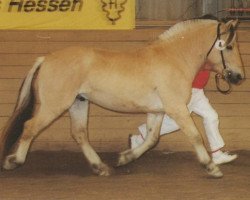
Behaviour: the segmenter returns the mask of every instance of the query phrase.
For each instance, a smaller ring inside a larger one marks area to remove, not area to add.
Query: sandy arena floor
[[[222,179],[213,179],[208,177],[204,169],[201,168],[193,153],[189,152],[167,153],[162,152],[150,151],[138,160],[126,166],[115,169],[115,175],[108,177],[99,177],[92,174],[85,161],[81,153],[69,152],[36,152],[30,153],[24,166],[9,172],[5,171],[0,174],[0,200],[7,200],[79,200],[152,200],[150,199],[159,200],[250,200],[250,151],[238,151],[239,158],[233,163],[221,166],[224,176]],[[108,164],[114,155],[110,153],[102,153],[101,156]]]

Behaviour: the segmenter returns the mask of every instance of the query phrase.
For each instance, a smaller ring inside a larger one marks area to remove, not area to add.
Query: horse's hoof
[[[3,166],[3,169],[8,170],[12,170],[16,168],[22,164],[17,163],[16,160],[16,156],[14,155],[10,155],[5,158],[2,168]]]
[[[220,170],[212,173],[209,173],[209,175],[210,175],[214,178],[222,178],[223,176],[223,174]]]
[[[217,165],[215,165],[212,161],[207,167],[207,171],[209,175],[215,178],[222,178],[223,176],[223,174]]]
[[[118,167],[124,165],[125,165],[134,160],[134,157],[132,153],[131,154],[131,150],[128,150],[119,154],[121,155],[119,156],[117,165]]]
[[[120,155],[118,159],[117,166],[116,164],[117,167],[125,165],[129,162],[127,158],[125,157],[127,156],[121,155]]]
[[[114,171],[113,168],[111,168],[107,165],[103,163],[98,165],[97,164],[93,164],[92,167],[93,172],[99,176],[108,176],[112,175]]]

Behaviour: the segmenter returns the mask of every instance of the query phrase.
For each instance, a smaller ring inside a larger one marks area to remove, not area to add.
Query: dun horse
[[[134,150],[130,149],[120,153],[117,162],[118,166],[126,164],[136,159],[157,142],[164,113],[174,118],[195,149],[199,161],[206,169],[209,175],[219,178],[223,175],[219,168],[213,163],[203,144],[201,137],[194,123],[186,106],[191,94],[191,84],[196,74],[204,62],[208,61],[214,64],[212,70],[224,76],[227,81],[237,85],[244,77],[243,67],[235,37],[235,29],[236,21],[230,21],[226,23],[221,23],[215,20],[196,19],[178,23],[160,36],[158,40],[146,47],[129,52],[116,52],[98,49],[75,47],[68,48],[37,59],[34,65],[23,82],[15,110],[13,114],[1,135],[0,146],[2,167],[7,170],[13,169],[24,163],[32,140],[44,129],[63,113],[69,109],[72,126],[72,135],[81,148],[92,169],[97,175],[109,176],[112,170],[107,164],[103,163],[88,141],[87,136],[87,126],[89,101],[108,109],[121,112],[140,112],[147,113],[147,126],[148,136],[143,144]],[[35,89],[38,95],[33,94]]]

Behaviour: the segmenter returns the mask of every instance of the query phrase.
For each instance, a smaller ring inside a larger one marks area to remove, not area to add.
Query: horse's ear
[[[235,30],[238,25],[239,21],[238,19],[235,20],[231,20],[227,22],[226,22],[225,26],[226,24],[227,30],[229,30],[232,26]]]
[[[235,31],[237,27],[238,23],[238,19],[234,20],[231,20],[225,23],[224,29],[222,33],[225,34],[223,33],[228,33],[229,31],[229,33],[225,41],[226,41],[224,45],[223,46],[224,48],[231,44],[231,43],[235,41],[236,37]]]
[[[239,20],[237,19],[235,20],[233,20],[232,25],[234,28],[235,29],[236,29],[239,23]]]

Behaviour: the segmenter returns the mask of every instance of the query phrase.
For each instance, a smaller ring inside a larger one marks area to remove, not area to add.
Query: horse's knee
[[[188,128],[184,129],[182,129],[182,130],[188,138],[192,145],[193,144],[195,146],[203,143],[202,137],[201,136],[196,128],[197,127],[192,127],[191,130],[189,126]]]
[[[192,134],[190,138],[192,143],[197,144],[202,144],[203,142],[203,140],[201,136],[199,135],[201,134],[193,134],[193,136]]]

